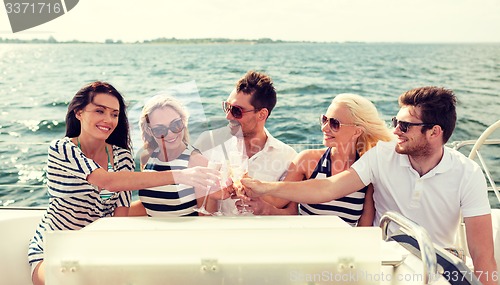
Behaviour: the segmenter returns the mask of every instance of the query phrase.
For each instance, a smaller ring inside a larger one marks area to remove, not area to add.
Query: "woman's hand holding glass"
[[[216,189],[220,189],[219,177],[216,177],[214,181],[206,187],[206,192],[205,190],[203,197],[204,195],[203,201],[201,207],[196,207],[194,210],[200,213],[205,215],[209,215],[211,214],[206,208],[206,206],[207,200],[211,190]],[[209,169],[216,170],[220,173],[221,167],[222,167],[222,163],[215,161],[209,161],[208,164],[207,168]],[[195,186],[195,190],[196,192],[196,188]]]
[[[170,173],[172,173],[175,184],[182,184],[189,185],[201,190],[206,190],[215,185],[219,178],[220,174],[219,170],[199,166],[195,166],[197,167],[193,167],[180,170],[174,170]]]
[[[230,196],[229,192],[229,188],[232,188],[232,182],[228,176],[228,166],[222,162],[216,162],[221,165],[220,170],[220,174],[218,186],[216,190],[209,195],[211,200],[215,200],[214,202],[218,205],[217,209],[218,210],[211,214],[214,216],[223,216],[224,214],[222,211],[222,200],[226,199]]]

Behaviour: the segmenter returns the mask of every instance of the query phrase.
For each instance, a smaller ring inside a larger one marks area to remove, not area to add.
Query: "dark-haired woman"
[[[217,171],[198,167],[181,170],[143,173],[134,172],[134,162],[131,153],[130,135],[125,103],[121,94],[110,84],[98,81],[86,85],[76,93],[69,105],[66,117],[66,134],[64,138],[53,141],[48,149],[47,176],[47,185],[50,198],[47,210],[38,226],[29,246],[28,258],[32,269],[32,280],[35,285],[45,283],[43,260],[45,232],[59,230],[79,230],[101,217],[116,216],[126,216],[130,205],[131,195],[129,191],[168,184],[181,183],[203,188],[217,179]]]

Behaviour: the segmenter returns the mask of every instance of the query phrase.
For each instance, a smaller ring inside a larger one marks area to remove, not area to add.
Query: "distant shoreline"
[[[251,39],[240,39],[218,38],[195,38],[189,39],[167,38],[160,38],[149,40],[130,42],[126,42],[119,40],[108,39],[103,42],[81,41],[77,40],[65,41],[58,41],[52,36],[46,39],[28,39],[30,40],[5,38],[0,37],[0,44],[99,44],[122,45],[147,44],[167,44],[171,45],[182,44],[246,44],[250,45],[259,44],[410,44],[408,45],[415,44],[500,44],[500,42],[374,42],[352,41],[339,42],[317,41],[297,41],[273,40],[269,38]]]
[[[160,38],[149,40],[130,42],[124,42],[121,40],[108,39],[103,42],[94,42],[74,40],[70,41],[57,41],[54,37],[50,37],[47,39],[31,39],[29,40],[4,38],[0,37],[0,43],[37,44],[76,44],[74,43],[83,44],[268,44],[291,43],[329,43],[327,42],[299,41],[293,41],[273,40],[268,38],[252,39],[239,39],[217,38],[198,38],[188,39],[166,38]]]

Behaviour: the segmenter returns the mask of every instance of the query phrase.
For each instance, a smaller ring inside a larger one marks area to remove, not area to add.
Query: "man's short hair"
[[[431,124],[438,125],[443,129],[443,143],[447,142],[453,133],[456,123],[457,118],[456,111],[456,97],[452,90],[433,86],[427,86],[413,89],[404,93],[399,96],[399,106],[412,106],[419,107],[421,111],[421,118],[422,122]],[[425,126],[421,128],[423,133],[433,126]]]
[[[276,91],[273,85],[271,78],[267,75],[263,73],[257,72],[252,70],[247,72],[236,84],[236,91],[251,95],[250,102],[255,109],[259,110],[265,107],[268,111],[268,118],[277,101]]]

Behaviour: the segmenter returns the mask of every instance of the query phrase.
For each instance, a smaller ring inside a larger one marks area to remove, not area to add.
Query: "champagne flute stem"
[[[201,208],[204,212],[205,210],[206,212],[205,207],[207,199],[210,189],[210,187],[208,187],[203,201]]]

